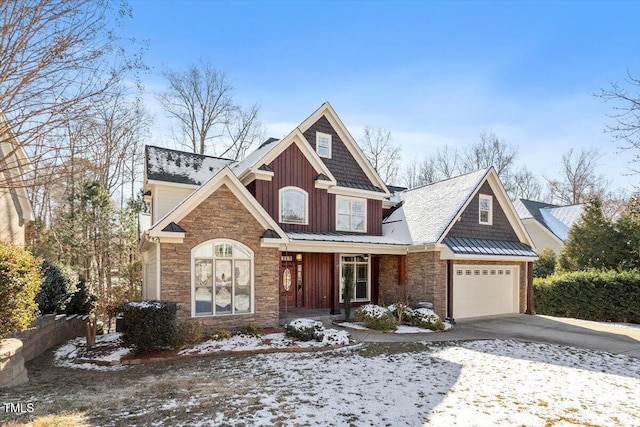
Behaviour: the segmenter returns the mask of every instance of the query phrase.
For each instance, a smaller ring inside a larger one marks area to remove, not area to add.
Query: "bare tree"
[[[633,150],[633,159],[629,168],[632,174],[640,174],[640,78],[635,78],[629,74],[628,79],[630,89],[625,88],[616,82],[611,83],[609,89],[602,89],[598,95],[603,101],[616,103],[613,108],[614,112],[609,115],[615,122],[611,125],[607,125],[606,131],[612,133],[615,140],[620,144],[620,148],[624,150]]]
[[[437,150],[436,154],[435,163],[436,170],[439,175],[439,179],[451,178],[461,172],[461,166],[462,160],[459,153],[455,148],[450,148],[447,144]]]
[[[398,164],[401,154],[401,148],[393,144],[390,131],[382,128],[374,127],[367,125],[364,130],[364,135],[362,141],[362,148],[364,153],[383,180],[388,183],[392,183],[396,180],[398,171]]]
[[[468,147],[465,151],[463,162],[463,170],[467,172],[493,166],[496,170],[498,176],[502,177],[510,172],[516,158],[518,149],[502,141],[493,133],[482,133],[480,136],[480,141]]]
[[[9,157],[21,146],[27,149],[32,161],[37,164],[42,157],[62,157],[60,151],[66,146],[55,144],[59,136],[55,134],[69,119],[81,116],[87,108],[106,93],[125,76],[143,67],[140,52],[130,53],[130,46],[138,46],[130,40],[119,39],[114,29],[122,19],[130,16],[130,9],[124,1],[62,0],[0,0],[0,103],[0,111],[6,115],[8,121],[0,123],[0,140],[11,136],[9,128],[13,130],[18,143],[5,157]]]
[[[574,204],[586,202],[590,197],[595,196],[603,197],[607,183],[603,176],[597,174],[598,159],[600,158],[600,153],[596,148],[588,149],[582,148],[579,153],[571,149],[562,155],[563,170],[560,172],[561,178],[553,180],[547,178],[547,186],[550,200],[562,204]]]
[[[539,200],[542,196],[543,187],[539,179],[530,170],[524,167],[518,171],[509,176],[508,181],[510,183],[510,187],[508,191],[511,200],[515,200],[521,198],[532,200]]]
[[[409,163],[405,168],[403,179],[404,184],[408,189],[414,188],[420,185],[419,176],[419,164],[417,158],[413,157]]]
[[[262,132],[262,127],[258,117],[258,107],[254,106],[245,111],[235,104],[232,96],[233,86],[224,73],[215,68],[208,60],[203,59],[197,64],[191,64],[186,71],[165,70],[162,74],[168,85],[168,89],[156,96],[170,117],[178,123],[180,135],[179,143],[195,153],[204,154],[210,150],[215,156],[230,155],[236,159],[242,157],[248,148]]]

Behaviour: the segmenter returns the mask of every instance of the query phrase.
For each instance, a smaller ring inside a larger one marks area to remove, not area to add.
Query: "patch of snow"
[[[380,318],[388,314],[389,310],[387,308],[372,304],[367,304],[361,307],[356,311],[360,311],[363,315],[368,316],[375,318]]]
[[[349,336],[348,332],[344,331],[338,331],[334,329],[325,329],[323,335],[322,344],[334,346],[335,345],[347,345],[350,343]]]
[[[338,325],[340,326],[356,330],[369,330],[364,325],[360,323],[350,322],[343,322]]]
[[[154,301],[134,301],[132,302],[128,302],[127,304],[132,307],[139,308],[151,308],[158,309],[162,308],[162,304],[160,302]]]
[[[56,366],[77,369],[82,369],[104,371],[113,371],[125,369],[125,367],[120,365],[103,366],[93,363],[74,363],[75,360],[82,357],[82,353],[86,348],[86,338],[82,337],[78,337],[68,341],[54,352],[54,365]],[[110,362],[117,362],[125,355],[129,354],[131,350],[127,348],[117,347],[114,351],[108,352],[101,356],[91,357],[91,360]],[[96,349],[116,344],[121,338],[121,333],[113,333],[109,334],[96,336]]]
[[[301,319],[296,319],[289,322],[289,326],[295,328],[312,328],[323,327],[323,326],[322,322],[306,318],[299,318]]]

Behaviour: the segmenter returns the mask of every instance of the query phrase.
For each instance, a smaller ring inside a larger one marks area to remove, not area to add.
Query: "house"
[[[400,285],[417,301],[431,301],[439,316],[459,318],[531,311],[532,262],[536,257],[529,238],[493,167],[416,189],[389,191],[329,103],[324,104],[283,139],[269,139],[241,162],[150,146],[146,148],[144,190],[151,207],[150,226],[142,232],[141,247],[143,262],[143,298],[178,302],[180,318],[198,317],[209,328],[233,327],[253,322],[266,326],[277,324],[280,310],[287,306],[341,312],[343,279],[349,274],[355,285],[355,303],[391,302]]]
[[[23,148],[17,140],[5,115],[0,111],[0,241],[7,242],[23,246],[26,242],[26,230],[29,223],[34,220],[33,211],[25,186],[24,177],[33,167]]]
[[[553,250],[556,254],[560,253],[568,236],[569,230],[582,216],[584,205],[580,204],[561,206],[535,201],[524,199],[519,199],[514,204],[519,216],[523,223],[533,242],[535,248],[538,252],[547,247]]]

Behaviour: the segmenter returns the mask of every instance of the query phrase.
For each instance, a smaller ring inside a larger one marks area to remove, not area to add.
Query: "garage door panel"
[[[517,275],[517,267],[493,266],[454,266],[453,305],[453,316],[458,319],[462,318],[494,315],[518,312],[518,288],[516,279]]]

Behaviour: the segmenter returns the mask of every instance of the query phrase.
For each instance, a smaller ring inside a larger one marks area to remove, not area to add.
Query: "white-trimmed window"
[[[327,158],[331,158],[332,154],[332,136],[329,134],[318,132],[316,132],[316,150],[317,154],[321,157]]]
[[[479,223],[486,225],[492,225],[492,196],[480,194],[479,197]]]
[[[191,250],[192,264],[192,316],[213,316],[254,313],[254,278],[253,274],[254,254],[252,250],[238,242],[226,239],[214,239],[201,244]]]
[[[308,193],[305,191],[297,187],[284,187],[279,190],[279,223],[299,224],[306,225],[308,224]]]
[[[367,204],[366,199],[353,198],[347,197],[336,197],[336,230],[341,231],[345,231],[366,232],[366,221],[367,215],[366,208]]]
[[[348,276],[352,279],[352,284],[354,287],[354,292],[352,301],[361,302],[370,301],[370,257],[362,255],[349,255],[345,256],[341,256],[340,297],[340,302],[344,302],[344,287]]]

